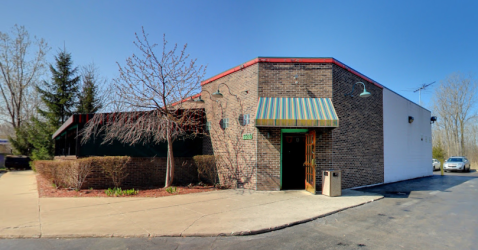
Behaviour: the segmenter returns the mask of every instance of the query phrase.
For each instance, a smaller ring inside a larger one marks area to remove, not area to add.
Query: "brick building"
[[[259,190],[305,189],[311,192],[321,190],[321,174],[323,170],[342,170],[342,189],[431,175],[431,112],[404,98],[371,79],[333,58],[264,58],[260,57],[247,62],[202,82],[201,96],[190,99],[204,104],[210,138],[203,141],[203,153],[213,154],[219,157],[220,175],[221,182],[235,187]],[[365,87],[369,93],[367,98],[360,98]]]
[[[346,65],[333,58],[267,58],[259,57],[224,72],[202,82],[202,93],[176,103],[178,109],[194,108],[205,110],[207,136],[199,137],[192,141],[182,141],[175,145],[175,156],[191,162],[190,157],[199,154],[215,155],[219,170],[220,183],[233,187],[260,190],[270,190],[305,189],[313,193],[322,189],[321,174],[323,170],[342,170],[342,189],[397,181],[431,175],[432,171],[431,160],[431,112],[406,99]],[[56,143],[56,156],[72,155],[76,158],[94,155],[128,155],[136,157],[141,166],[134,172],[145,172],[160,169],[164,172],[165,145],[145,145],[129,146],[117,144],[101,145],[100,141],[92,141],[88,144],[79,144],[78,132],[88,119],[89,115],[74,115],[53,136]],[[145,166],[145,158],[156,157],[157,165]]]

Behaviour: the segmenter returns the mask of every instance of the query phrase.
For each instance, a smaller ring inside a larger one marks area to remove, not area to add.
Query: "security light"
[[[347,94],[343,95],[346,96],[350,95],[352,98],[353,96],[352,94],[354,90],[356,84],[360,84],[359,83],[363,85],[363,89],[364,89],[362,93],[359,96],[363,98],[370,97],[371,95],[371,93],[367,91],[366,90],[365,84],[362,82],[357,82],[353,84],[353,87],[351,92]]]
[[[196,100],[193,101],[203,103],[205,102],[201,97],[200,95]]]
[[[219,98],[223,98],[223,94],[221,93],[220,93],[219,89],[211,95],[214,97]]]
[[[411,123],[414,121],[414,117],[410,116],[408,116],[408,122]]]

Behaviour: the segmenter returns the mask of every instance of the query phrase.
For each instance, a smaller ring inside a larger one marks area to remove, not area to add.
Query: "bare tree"
[[[173,141],[198,128],[200,115],[198,115],[199,110],[189,103],[184,102],[187,98],[200,91],[200,83],[205,73],[205,66],[196,66],[196,59],[190,59],[186,52],[187,44],[178,52],[176,44],[171,50],[167,50],[167,40],[163,37],[162,54],[155,54],[157,44],[150,44],[143,27],[141,35],[136,34],[136,40],[134,44],[139,50],[140,54],[134,54],[126,60],[126,65],[122,66],[118,62],[120,76],[112,82],[117,97],[112,107],[122,108],[114,110],[111,114],[97,114],[86,125],[81,135],[83,143],[100,134],[104,135],[103,144],[115,140],[132,145],[138,143],[158,143],[166,141],[168,145],[165,187],[170,186],[174,179],[174,164]]]
[[[472,125],[472,121],[477,115],[476,108],[477,97],[476,93],[478,85],[477,81],[470,75],[467,75],[457,72],[450,75],[440,83],[439,87],[435,90],[433,102],[434,104],[434,111],[440,118],[437,124],[438,128],[434,131],[440,134],[435,136],[438,142],[443,144],[448,155],[464,155],[467,153],[465,145],[467,139],[473,138],[465,136],[467,130],[467,126]]]
[[[243,116],[245,112],[243,101],[240,96],[233,94],[228,88],[230,97],[231,98],[216,100],[211,99],[209,108],[208,119],[212,121],[221,121],[219,122],[211,122],[209,133],[216,157],[217,171],[222,186],[233,187],[243,186],[250,183],[256,174],[255,163],[255,157],[248,149],[251,141],[243,139],[243,135],[249,133],[251,134],[255,132],[255,127],[244,124],[244,120]],[[224,117],[233,117],[227,120],[228,128],[224,129]],[[228,105],[236,105],[240,108],[228,108]]]
[[[11,35],[0,32],[0,101],[3,108],[0,111],[1,118],[11,124],[13,128],[18,128],[22,122],[30,118],[33,114],[39,102],[38,95],[35,94],[35,85],[38,81],[45,68],[45,56],[49,49],[48,45],[43,39],[31,38],[24,26],[15,25],[12,30]]]

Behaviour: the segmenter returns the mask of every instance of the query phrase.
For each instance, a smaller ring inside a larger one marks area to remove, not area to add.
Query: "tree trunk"
[[[171,138],[169,141],[168,139],[168,149],[169,147],[168,154],[168,159],[170,167],[170,171],[169,172],[170,176],[169,181],[170,181],[169,185],[172,185],[174,180],[175,164],[173,150],[173,142]]]
[[[172,185],[174,178],[174,165],[173,148],[171,135],[168,127],[167,141],[168,145],[167,156],[166,177],[165,184],[165,188],[166,188]]]
[[[464,122],[462,121],[460,121],[461,135],[461,143],[460,141],[461,150],[460,148],[461,154],[459,155],[464,156],[465,156],[465,146],[464,131],[465,127],[464,129]]]

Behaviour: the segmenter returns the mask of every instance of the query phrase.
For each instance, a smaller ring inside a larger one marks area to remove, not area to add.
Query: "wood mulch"
[[[39,195],[40,198],[45,197],[114,197],[112,196],[107,196],[104,189],[84,189],[77,191],[69,189],[61,188],[57,189],[47,180],[43,177],[38,174],[36,176]],[[134,195],[124,196],[118,196],[121,197],[161,197],[174,195],[178,195],[214,191],[219,190],[213,186],[204,186],[196,185],[191,187],[176,186],[177,192],[173,194],[168,193],[164,188],[140,189],[139,190],[138,194]]]

